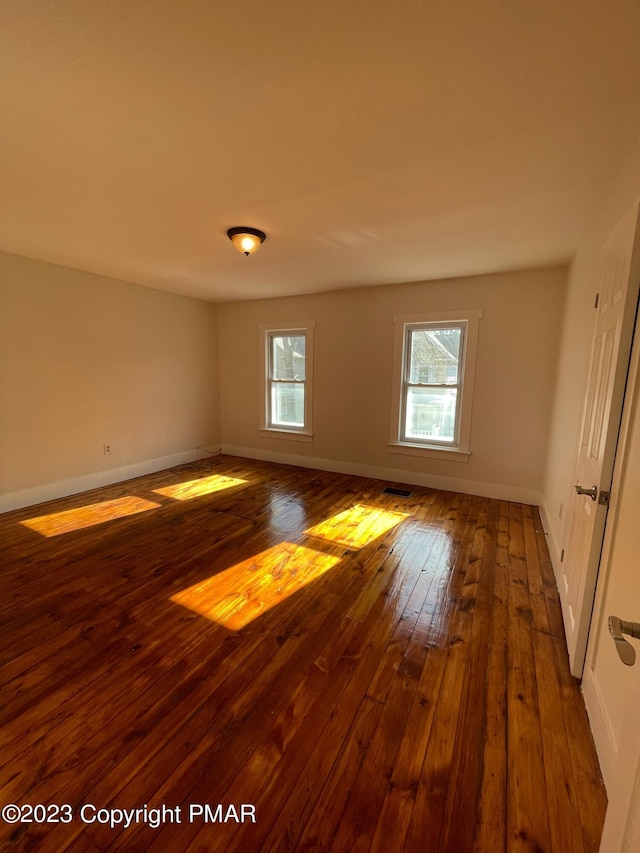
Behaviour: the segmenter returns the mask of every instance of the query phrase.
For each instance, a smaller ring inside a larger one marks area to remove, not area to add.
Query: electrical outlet
[[[111,455],[111,445],[109,444],[103,444],[103,449],[104,455]]]

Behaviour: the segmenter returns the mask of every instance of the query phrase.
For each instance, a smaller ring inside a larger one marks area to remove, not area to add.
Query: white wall
[[[182,458],[195,458],[196,447],[218,443],[216,308],[211,304],[12,255],[0,254],[0,509],[7,509],[164,467]],[[103,455],[103,443],[111,444],[112,456]]]
[[[627,210],[640,202],[640,139],[633,154],[628,160],[594,212],[593,223],[575,256],[570,269],[556,389],[552,416],[542,504],[552,560],[558,574],[559,559],[568,531],[565,524],[566,512],[560,513],[561,504],[566,508],[572,492],[576,453],[595,320],[594,301],[599,288],[602,268],[602,245]]]
[[[225,450],[253,456],[395,479],[402,481],[538,503],[543,479],[565,293],[566,267],[414,284],[365,288],[314,295],[218,305],[220,372],[221,441]],[[459,309],[482,308],[471,438],[472,455],[467,463],[394,454],[388,450],[392,372],[393,314]],[[302,443],[259,434],[259,323],[315,319],[314,442]]]

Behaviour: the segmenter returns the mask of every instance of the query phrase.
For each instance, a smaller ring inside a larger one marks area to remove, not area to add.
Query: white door
[[[635,205],[613,231],[603,248],[602,278],[596,309],[597,315],[591,355],[591,362],[575,471],[575,491],[569,504],[568,531],[561,568],[560,594],[572,672],[577,678],[582,676],[607,510],[606,505],[599,503],[603,492],[609,492],[625,384],[637,294],[636,282],[629,286],[631,257],[635,239],[638,216]]]
[[[600,853],[637,853],[640,849],[640,717],[637,710],[640,705],[640,677],[636,677],[635,692],[628,700],[624,727],[622,731],[623,750],[619,754],[613,778],[608,793],[609,800],[600,849]]]
[[[613,480],[611,506],[605,534],[601,567],[583,682],[584,695],[609,799],[601,849],[601,853],[635,853],[640,849],[640,679],[640,640],[625,637],[637,654],[633,667],[622,662],[608,628],[608,616],[616,616],[629,622],[640,622],[640,331],[636,330],[635,338]]]

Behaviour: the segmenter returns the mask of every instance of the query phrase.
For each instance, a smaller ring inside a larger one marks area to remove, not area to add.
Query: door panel
[[[581,432],[575,468],[574,485],[589,489],[596,485],[598,492],[609,491],[611,480],[626,378],[637,295],[637,284],[630,285],[631,257],[635,242],[638,217],[635,206],[618,224],[603,247],[603,263]],[[562,564],[560,589],[568,648],[573,675],[582,676],[604,530],[607,508],[589,497],[577,494],[574,490],[569,502],[565,544],[565,558]]]
[[[626,638],[636,651],[636,663],[632,666],[625,665],[619,657],[608,627],[608,616],[614,615],[628,621],[640,621],[640,332],[636,331],[612,487],[612,499],[605,535],[592,630],[590,634],[583,684],[583,690],[609,799],[601,853],[631,853],[640,850],[640,683],[640,640]]]

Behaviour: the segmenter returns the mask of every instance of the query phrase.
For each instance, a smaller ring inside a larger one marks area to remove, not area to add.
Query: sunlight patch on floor
[[[177,500],[184,501],[197,497],[210,494],[241,485],[246,485],[248,481],[245,480],[216,474],[209,476],[164,487],[152,490],[157,494]]]
[[[160,504],[133,496],[125,496],[120,498],[47,515],[32,518],[21,522],[23,526],[35,531],[46,537],[51,537],[75,531],[158,508]]]
[[[313,549],[287,542],[283,542],[202,581],[172,596],[171,600],[231,630],[240,630],[255,619],[333,568],[340,558],[322,553]]]
[[[318,538],[343,545],[352,548],[361,548],[373,540],[381,536],[394,527],[410,517],[409,514],[385,510],[381,508],[362,505],[355,506],[336,515],[306,530],[305,534]]]

